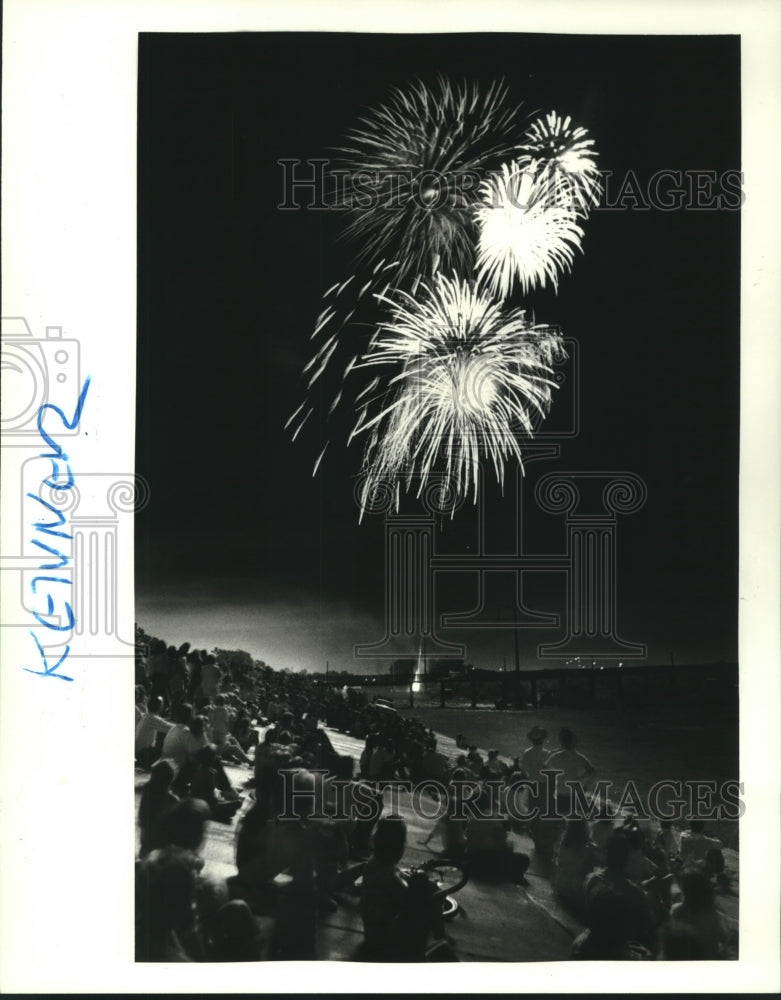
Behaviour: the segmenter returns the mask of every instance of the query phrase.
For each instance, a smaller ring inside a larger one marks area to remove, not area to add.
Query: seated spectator
[[[599,852],[590,839],[588,822],[581,817],[567,820],[564,835],[558,848],[554,870],[553,885],[557,893],[572,911],[582,917],[585,913],[585,897],[584,888],[585,878],[599,864]]]
[[[373,842],[373,853],[365,868],[361,897],[361,913],[364,929],[365,958],[372,961],[391,962],[408,962],[424,960],[430,932],[440,938],[444,937],[440,902],[434,897],[431,885],[424,875],[413,884],[405,879],[398,867],[406,846],[406,824],[400,816],[389,816],[379,820]]]
[[[248,962],[261,960],[262,940],[257,922],[246,902],[239,900],[232,900],[221,907],[217,912],[210,937],[209,960],[219,962]]]
[[[615,930],[618,938],[609,934],[610,929],[600,924],[598,937],[606,936],[606,940],[615,943],[619,938],[622,945],[628,942],[635,942],[649,949],[654,949],[655,938],[651,906],[642,888],[628,878],[625,872],[630,850],[625,834],[616,830],[606,845],[606,866],[586,876],[584,884],[586,917],[590,929],[611,911],[620,914],[621,931]],[[609,896],[616,901],[598,910],[599,916],[595,917],[595,907],[600,908],[603,896]]]
[[[453,772],[442,814],[437,820],[425,839],[420,842],[426,847],[436,835],[441,836],[442,850],[447,857],[458,858],[464,855],[466,848],[466,833],[467,819],[457,815],[458,801],[457,783],[466,781],[464,769],[456,768]]]
[[[152,856],[137,862],[135,883],[136,895],[135,909],[136,927],[135,957],[138,962],[189,962],[195,960],[184,944],[196,931],[196,872],[185,859],[177,855],[155,852]]]
[[[704,861],[709,850],[721,851],[722,847],[721,841],[716,838],[708,836],[704,833],[704,821],[692,819],[688,821],[689,830],[681,833],[680,840],[680,860],[684,867],[692,866],[698,862]]]
[[[590,838],[597,852],[598,864],[603,867],[606,862],[606,846],[615,829],[615,815],[609,806],[603,804],[590,825]]]
[[[170,790],[175,772],[170,761],[164,759],[156,761],[152,766],[149,780],[142,790],[138,813],[138,823],[141,835],[140,856],[144,857],[152,850],[163,845],[165,839],[161,828],[161,818],[177,804],[179,800]]]
[[[227,782],[227,787],[220,773],[221,769],[215,746],[211,744],[201,748],[196,752],[189,782],[189,795],[208,803],[211,813],[211,819],[229,824],[242,804],[241,796]],[[222,798],[218,800],[216,792],[221,789]]]
[[[703,953],[702,958],[713,960],[723,958],[727,942],[725,929],[715,905],[714,891],[707,876],[699,871],[685,868],[677,874],[676,881],[683,895],[682,899],[672,905],[670,913],[672,925],[685,925],[696,935]]]
[[[643,960],[651,960],[653,955],[650,949],[636,941],[631,940],[629,927],[624,920],[626,910],[620,895],[612,892],[601,892],[590,898],[588,906],[588,928],[575,939],[572,946],[571,957],[577,960],[620,961]]]
[[[372,781],[391,780],[398,772],[399,762],[396,756],[394,744],[392,739],[383,739],[375,748],[371,755],[368,771],[368,776]]]
[[[679,850],[672,824],[670,820],[661,820],[653,842],[654,852],[652,859],[656,861],[663,870],[668,871],[675,867],[679,859]]]
[[[646,841],[644,833],[637,824],[633,824],[625,830],[626,839],[629,846],[629,854],[625,870],[626,876],[632,881],[639,884],[658,877],[662,874],[659,868],[646,854]]]
[[[162,708],[162,699],[158,696],[152,696],[149,700],[147,711],[136,726],[135,741],[135,757],[139,766],[148,769],[161,755],[161,747],[158,740],[158,736],[166,736],[173,728],[173,724],[159,716]]]
[[[147,712],[147,692],[143,684],[137,684],[135,690],[135,725],[136,727]]]
[[[702,960],[706,958],[705,949],[702,942],[695,931],[688,924],[680,922],[671,922],[662,930],[661,949],[659,959],[665,961],[678,960],[691,961]]]
[[[496,797],[485,787],[475,804],[479,814],[469,817],[466,824],[466,857],[473,872],[494,879],[522,883],[530,862],[529,856],[521,852],[515,852],[508,839],[507,823],[501,813]]]
[[[176,707],[174,715],[174,724],[167,733],[162,748],[162,756],[171,759],[179,767],[201,747],[189,727],[193,715],[192,706],[188,703],[182,703]]]
[[[488,758],[481,772],[481,778],[484,780],[500,780],[504,779],[508,771],[507,767],[499,758],[499,751],[495,749],[488,750]]]
[[[484,764],[483,756],[479,753],[477,745],[471,744],[468,749],[468,752],[466,756],[466,765],[469,767],[479,776],[482,771]]]
[[[214,704],[209,713],[209,717],[211,729],[212,740],[218,747],[223,744],[230,733],[231,723],[231,714],[226,703],[226,696],[223,694],[217,694],[214,699]]]

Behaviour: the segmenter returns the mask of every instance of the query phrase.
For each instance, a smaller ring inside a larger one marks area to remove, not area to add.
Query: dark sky
[[[383,523],[379,516],[359,524],[352,488],[361,453],[333,440],[317,478],[310,476],[318,448],[304,436],[292,445],[282,426],[301,399],[301,369],[310,356],[310,337],[325,288],[352,273],[352,248],[337,239],[344,222],[338,212],[282,212],[282,158],[327,157],[365,108],[386,101],[390,87],[443,75],[485,84],[503,76],[514,100],[530,111],[556,109],[591,130],[613,194],[631,169],[643,188],[656,171],[740,170],[739,44],[737,38],[478,35],[247,34],[237,35],[141,35],[139,69],[139,203],[137,471],[150,482],[151,501],[136,523],[137,619],[165,639],[244,647],[276,666],[351,665],[353,643],[380,639],[383,595]],[[645,480],[649,498],[641,511],[618,522],[618,630],[626,640],[647,643],[652,662],[737,658],[740,217],[735,211],[597,210],[587,223],[583,248],[558,290],[529,297],[538,321],[556,323],[580,345],[580,434],[562,445],[560,458],[529,467],[528,486],[541,472],[628,470]],[[469,644],[469,658],[486,667],[514,655],[511,631],[452,635]],[[529,551],[560,550],[564,539],[560,521],[529,509],[526,544]],[[563,611],[563,590],[559,577],[528,579],[527,602],[541,610]],[[440,545],[467,545],[473,513],[466,508],[437,528]],[[439,612],[467,610],[474,600],[472,577],[440,593]],[[522,633],[522,664],[533,666],[537,642],[556,640],[558,633],[530,630]],[[506,519],[510,501],[491,500],[491,521]]]

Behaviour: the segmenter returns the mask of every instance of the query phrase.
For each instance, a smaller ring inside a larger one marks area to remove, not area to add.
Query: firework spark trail
[[[588,137],[588,131],[582,127],[573,128],[570,116],[563,119],[554,110],[534,121],[527,131],[521,148],[534,160],[543,165],[543,171],[559,204],[565,201],[577,214],[585,218],[592,207],[597,204],[601,191],[598,167],[595,159],[594,140]]]
[[[525,295],[536,286],[544,287],[549,281],[556,289],[560,272],[571,267],[575,250],[580,248],[583,232],[573,211],[552,201],[546,177],[536,161],[522,159],[510,165],[503,164],[500,171],[481,184],[480,192],[482,201],[475,214],[480,228],[477,265],[480,278],[492,292],[503,298],[507,298],[517,278]]]
[[[347,144],[337,150],[343,157],[351,189],[336,197],[337,207],[348,208],[352,217],[344,236],[359,241],[358,262],[370,263],[384,256],[398,258],[397,284],[409,278],[472,263],[475,232],[472,210],[477,200],[477,187],[488,171],[518,150],[522,135],[516,119],[518,108],[507,106],[507,87],[498,82],[485,89],[465,83],[455,86],[441,77],[434,89],[419,83],[405,90],[395,88],[388,103],[366,114],[347,136]],[[359,203],[355,192],[361,188],[366,205]],[[370,194],[365,193],[371,179],[375,182]]]
[[[506,310],[500,302],[470,281],[438,274],[433,281],[423,281],[417,298],[401,290],[385,300],[391,316],[380,328],[372,349],[355,367],[380,371],[378,390],[358,418],[353,434],[373,431],[365,452],[363,508],[380,483],[419,480],[419,495],[441,461],[446,475],[454,485],[454,504],[472,488],[476,499],[480,458],[489,457],[497,479],[503,485],[505,464],[512,457],[522,465],[520,435],[533,433],[533,413],[546,414],[551,398],[551,366],[554,355],[563,353],[559,331],[530,323],[523,309]]]
[[[356,404],[367,391],[373,391],[373,387],[355,386],[351,395],[348,380],[359,359],[370,346],[375,332],[377,302],[390,290],[398,264],[381,260],[374,266],[370,279],[359,287],[355,274],[333,285],[323,294],[322,307],[311,336],[318,346],[301,373],[308,378],[305,386],[306,398],[285,422],[285,430],[291,428],[291,440],[296,440],[305,425],[317,412],[326,419],[334,414],[340,404]],[[313,475],[317,472],[327,446],[327,441],[315,461]],[[321,427],[323,422],[316,420],[312,422]]]

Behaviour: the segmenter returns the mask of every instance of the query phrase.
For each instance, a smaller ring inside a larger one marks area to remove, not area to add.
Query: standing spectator
[[[189,676],[186,661],[186,653],[189,648],[189,643],[185,643],[178,650],[173,646],[168,647],[168,684],[172,708],[181,702],[185,700],[189,682]]]
[[[222,675],[216,657],[212,654],[208,654],[202,666],[201,677],[201,686],[202,696],[213,701],[218,693]]]
[[[168,656],[165,642],[156,638],[151,644],[147,670],[149,677],[151,695],[158,695],[166,701],[170,700],[168,684]]]
[[[577,742],[575,733],[570,728],[562,728],[559,733],[560,749],[551,753],[545,764],[545,770],[557,771],[561,772],[556,777],[556,794],[557,808],[561,816],[568,817],[572,812],[573,800],[570,784],[578,784],[595,773],[595,769],[591,762],[585,756],[575,749]]]
[[[531,745],[524,750],[520,758],[520,766],[526,778],[532,781],[539,782],[541,777],[540,773],[549,755],[549,751],[543,746],[548,731],[536,724],[527,734]]]
[[[194,703],[201,695],[202,667],[203,663],[200,652],[196,650],[188,653],[186,658],[189,670],[188,699]]]

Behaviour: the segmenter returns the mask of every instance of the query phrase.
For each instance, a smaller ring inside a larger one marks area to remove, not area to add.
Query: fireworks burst
[[[501,485],[508,461],[522,463],[521,442],[551,407],[552,362],[566,357],[558,329],[532,323],[524,311],[504,304],[517,281],[524,295],[536,287],[556,286],[562,272],[570,269],[584,237],[581,225],[600,193],[593,139],[553,111],[533,122],[522,135],[504,85],[453,84],[442,78],[432,89],[421,83],[394,91],[387,103],[366,114],[343,145],[342,182],[331,203],[351,213],[345,235],[358,241],[361,272],[327,290],[313,335],[315,351],[305,370],[306,397],[287,423],[295,440],[302,431],[326,433],[363,444],[362,516],[378,493],[395,496],[398,510],[402,483],[408,491],[415,479],[420,496],[432,475],[445,474],[454,508],[471,490],[477,500],[479,462],[488,461]],[[318,471],[328,445],[321,440],[312,475]]]
[[[364,509],[381,483],[418,480],[421,493],[433,471],[441,469],[454,486],[454,504],[473,487],[476,500],[480,458],[489,457],[498,481],[503,484],[505,464],[512,457],[523,465],[519,436],[533,434],[535,415],[545,416],[551,402],[551,366],[554,356],[563,354],[561,336],[555,328],[532,325],[523,309],[505,310],[502,303],[470,281],[438,274],[432,281],[423,280],[416,296],[400,291],[386,300],[391,317],[380,326],[368,352],[355,366],[376,373],[378,387],[360,413],[352,436],[368,433],[362,503]]]
[[[538,163],[524,158],[512,164],[503,164],[500,171],[481,184],[481,203],[475,212],[480,231],[477,264],[479,275],[494,294],[506,299],[517,277],[524,294],[536,286],[544,287],[549,281],[556,289],[560,272],[571,267],[576,247],[580,249],[583,232],[573,211],[552,198],[546,172]]]
[[[598,170],[595,158],[598,154],[593,150],[594,140],[588,137],[588,131],[582,127],[572,127],[570,116],[563,119],[553,110],[543,118],[537,119],[527,131],[522,148],[531,159],[543,164],[543,172],[547,180],[558,189],[558,196],[561,201],[566,197],[574,211],[585,216],[598,200],[601,189]]]
[[[488,172],[517,150],[521,136],[516,121],[517,108],[507,106],[507,88],[498,82],[485,89],[465,83],[455,86],[441,77],[433,89],[420,82],[407,89],[395,89],[389,102],[366,114],[347,136],[347,144],[338,150],[343,156],[348,180],[336,198],[336,206],[348,209],[353,218],[344,234],[362,243],[357,260],[370,264],[381,258],[399,260],[397,280],[400,284],[406,277],[471,265],[475,238],[473,208],[477,201],[477,188]]]

